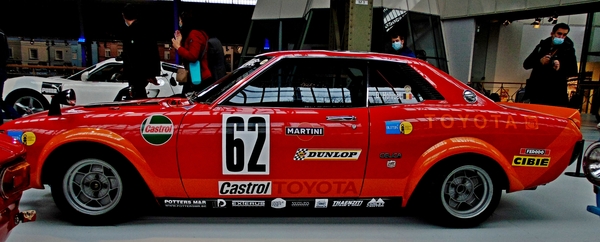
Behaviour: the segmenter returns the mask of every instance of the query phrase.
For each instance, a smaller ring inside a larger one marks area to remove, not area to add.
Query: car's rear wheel
[[[41,94],[35,91],[31,90],[17,90],[7,96],[6,101],[7,105],[13,106],[14,109],[22,116],[29,115],[35,113],[44,111],[49,108],[49,104],[45,97]]]
[[[496,183],[497,179],[482,166],[466,163],[440,167],[433,175],[428,177],[431,181],[427,189],[428,218],[434,222],[446,227],[471,227],[476,226],[487,219],[495,210],[499,202],[501,195],[501,185]]]
[[[117,223],[129,218],[131,215],[135,214],[132,204],[133,198],[137,192],[134,192],[136,182],[132,175],[123,166],[119,166],[117,162],[110,163],[106,157],[98,156],[91,156],[89,157],[81,158],[63,168],[58,177],[54,179],[51,185],[53,198],[56,204],[67,216],[71,220],[76,223],[87,224],[104,224]]]

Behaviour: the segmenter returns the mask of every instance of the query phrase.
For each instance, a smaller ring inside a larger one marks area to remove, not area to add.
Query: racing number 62
[[[225,121],[225,133],[223,143],[225,150],[224,149],[225,167],[224,174],[230,173],[241,174],[239,173],[260,174],[268,174],[268,169],[267,165],[260,161],[265,159],[260,159],[262,151],[266,141],[268,146],[268,136],[267,138],[268,123],[263,116],[240,115],[236,116],[224,117]],[[247,155],[245,151],[247,145],[252,145],[249,158],[246,160]],[[248,120],[247,127],[245,122],[246,118]],[[254,140],[254,144],[248,144]],[[266,162],[269,162],[267,157]]]

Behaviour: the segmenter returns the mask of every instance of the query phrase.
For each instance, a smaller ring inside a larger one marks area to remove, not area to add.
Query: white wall
[[[543,24],[537,29],[530,24],[533,20],[516,21],[507,26],[500,26],[497,38],[490,36],[489,48],[487,54],[486,77],[486,81],[501,82],[515,82],[524,83],[531,74],[531,69],[526,71],[523,67],[523,62],[535,47],[543,39],[550,37],[550,33],[554,25],[548,24]],[[575,45],[575,54],[579,63],[581,56],[581,50],[583,43],[583,35],[585,30],[585,26],[577,25],[580,20],[580,15],[571,19],[576,19],[573,24],[566,22],[570,19],[565,16],[562,20],[570,25],[571,30],[568,35]],[[493,71],[489,69],[493,67]]]
[[[442,22],[442,28],[446,50],[448,63],[449,74],[461,81],[466,83],[470,81],[471,71],[471,66],[473,55],[475,32],[475,20],[471,18],[469,19],[447,20]]]

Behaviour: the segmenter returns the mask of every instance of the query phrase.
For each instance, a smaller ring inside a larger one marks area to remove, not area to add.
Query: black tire
[[[35,113],[44,111],[49,109],[49,103],[45,97],[40,93],[33,90],[24,89],[14,91],[7,95],[7,97],[5,101],[7,105],[11,106],[22,116],[29,115]]]
[[[476,164],[464,162],[458,164],[454,163],[439,167],[429,176],[425,187],[426,191],[425,203],[427,204],[425,213],[427,217],[431,222],[447,227],[467,228],[476,226],[483,222],[494,212],[498,205],[501,195],[502,190],[498,178],[493,175],[486,167]]]
[[[53,198],[58,208],[66,215],[67,219],[76,224],[93,225],[103,225],[124,222],[138,215],[140,206],[135,206],[134,201],[142,201],[141,191],[145,185],[140,186],[140,179],[135,171],[131,171],[122,160],[112,158],[108,155],[102,155],[96,154],[74,159],[58,170],[57,175],[51,182],[51,190]]]

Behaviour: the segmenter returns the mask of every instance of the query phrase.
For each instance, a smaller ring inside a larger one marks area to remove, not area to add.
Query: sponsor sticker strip
[[[166,208],[266,208],[281,209],[288,208],[292,209],[297,208],[313,208],[317,209],[326,208],[368,208],[366,209],[376,208],[393,207],[391,206],[386,206],[386,203],[393,202],[401,203],[401,199],[387,198],[348,199],[338,198],[326,198],[304,199],[289,199],[279,198],[259,200],[229,199],[182,199],[176,198],[170,199],[166,198],[160,200],[161,204]]]

